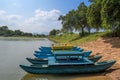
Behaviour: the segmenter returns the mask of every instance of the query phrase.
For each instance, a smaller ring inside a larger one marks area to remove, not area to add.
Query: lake
[[[21,40],[17,39],[18,40],[14,39],[10,40],[11,39],[0,39],[0,62],[1,60],[0,67],[0,80],[62,80],[60,79],[65,80],[101,80],[99,79],[104,80],[111,80],[108,77],[104,76],[103,76],[100,74],[91,74],[93,75],[89,74],[84,75],[82,74],[74,74],[66,75],[68,74],[62,75],[48,75],[46,74],[42,75],[44,74],[38,75],[28,74],[19,67],[19,64],[23,64],[30,65],[30,63],[24,58],[29,57],[30,57],[34,58],[33,54],[35,49],[36,50],[39,50],[37,49],[41,46],[52,46],[50,45],[54,43],[45,38],[42,39],[37,39],[33,40],[35,39],[30,40],[26,39],[28,40],[20,39]]]

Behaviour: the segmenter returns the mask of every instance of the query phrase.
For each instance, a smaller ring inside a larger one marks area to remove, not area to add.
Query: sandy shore
[[[109,69],[103,74],[110,77],[114,80],[120,80],[120,38],[116,37],[117,38],[99,38],[98,40],[91,42],[90,42],[83,44],[78,45],[86,50],[92,50],[93,51],[92,55],[94,55],[99,54],[103,56],[101,60],[100,61],[111,59],[115,59],[117,62]]]

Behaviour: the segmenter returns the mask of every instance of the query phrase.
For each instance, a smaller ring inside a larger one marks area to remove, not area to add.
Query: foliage
[[[0,36],[6,37],[13,36],[24,36],[33,37],[31,36],[38,37],[39,37],[43,36],[41,37],[45,36],[44,37],[46,36],[42,34],[40,35],[41,34],[35,35],[31,34],[33,33],[28,33],[18,30],[13,31],[13,30],[8,29],[8,27],[6,26],[1,26],[0,29]]]
[[[87,27],[87,20],[86,16],[87,10],[87,6],[83,3],[82,3],[78,6],[77,10],[72,10],[68,12],[65,16],[61,15],[58,19],[58,20],[62,20],[63,28],[62,30],[64,30],[64,32],[70,32],[70,33],[74,31],[72,30],[79,31],[83,34],[81,35],[84,35],[84,28]]]
[[[88,0],[92,3],[88,6],[86,6],[83,2],[81,3],[80,4],[76,10],[72,10],[67,13],[67,14],[63,16],[63,15],[60,16],[58,20],[59,20],[63,21],[61,22],[63,26],[62,29],[63,32],[68,32],[79,31],[81,35],[79,36],[85,36],[84,33],[86,31],[91,32],[91,30],[96,29],[97,32],[101,30],[108,31],[112,31],[113,34],[110,34],[114,36],[119,36],[120,38],[120,0]]]
[[[62,14],[58,19],[58,20],[62,20],[62,22],[61,22],[63,25],[63,30],[62,28],[63,32],[72,32],[74,27],[75,27],[74,23],[75,25],[75,18],[76,18],[75,14],[75,10],[72,10],[68,12],[69,13],[64,16]]]
[[[87,21],[90,26],[93,26],[91,27],[97,30],[95,31],[99,31],[100,29],[101,27],[102,29],[101,24],[102,21],[101,20],[101,15],[100,11],[102,7],[100,3],[98,2],[94,3],[93,4],[89,6],[87,13]],[[99,1],[100,1],[101,0],[99,0]]]
[[[87,27],[88,27],[86,14],[87,12],[87,6],[82,2],[78,7],[78,9],[76,11],[77,16],[76,17],[76,27],[78,28],[75,28],[81,31],[81,36],[84,36],[84,28]]]
[[[49,34],[51,36],[52,36],[56,35],[60,33],[60,30],[58,30],[54,29],[50,31]]]
[[[103,23],[102,21],[102,24],[105,28],[113,31],[113,35],[115,36],[119,36],[120,38],[120,0],[103,0],[102,3],[102,7],[103,7],[101,11],[102,19]]]

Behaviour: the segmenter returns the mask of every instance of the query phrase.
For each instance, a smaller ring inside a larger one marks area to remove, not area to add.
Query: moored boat
[[[50,54],[54,51],[57,51],[55,50],[54,50],[50,47],[40,47],[39,50],[41,51],[34,51],[35,53],[39,53],[42,54],[40,53],[45,54]],[[72,51],[79,51],[81,52],[85,49],[81,48],[80,48],[76,46],[75,45],[72,49],[68,49],[67,50]],[[59,49],[60,50],[64,50],[65,52],[66,49],[61,49],[63,48]]]
[[[92,51],[83,52],[81,51],[80,53],[79,49],[81,48],[77,48],[72,46],[56,46],[58,47],[53,46],[55,47],[54,50],[52,47],[51,49],[53,49],[53,51],[53,52],[49,54],[50,53],[44,53],[44,52],[51,51],[50,47],[40,47],[44,49],[43,51],[41,49],[41,53],[38,52],[34,54],[37,58],[37,59],[26,58],[28,61],[32,63],[33,64],[28,66],[22,65],[19,66],[24,70],[29,73],[36,74],[54,74],[71,73],[94,73],[104,71],[112,66],[116,61],[114,60],[108,60],[101,62],[95,62],[97,61],[103,56],[94,56],[93,58],[89,58],[89,57],[92,52]],[[74,51],[73,49],[74,47]],[[62,47],[64,48],[61,48]]]
[[[38,57],[38,59],[32,58],[26,58],[30,63],[35,64],[48,64],[48,59],[46,58],[39,59]],[[94,62],[96,62],[101,58],[103,57],[100,55],[95,55],[97,56],[89,57],[88,56],[89,60],[90,60]],[[73,57],[73,59],[74,59],[74,58]]]
[[[51,56],[53,56],[53,54],[33,54],[34,56],[40,59],[43,58],[47,58]]]
[[[74,54],[82,54],[84,57],[88,57],[92,53],[92,51],[80,52],[80,51],[54,51],[52,54],[42,54],[42,53],[41,54],[38,54],[38,53],[33,54],[35,57],[37,57],[37,58],[47,58],[51,56],[54,56],[54,55],[61,55],[61,56],[65,54],[68,54],[69,55],[69,54],[73,54],[74,55]],[[74,58],[78,57],[78,56],[70,56]],[[63,58],[66,56],[62,57]],[[59,56],[61,58],[61,57]],[[62,54],[62,55],[61,54]],[[55,56],[56,57],[56,56]]]
[[[35,64],[48,64],[48,59],[46,58],[41,59],[37,58],[39,59],[31,58],[26,58],[30,63]]]
[[[98,62],[97,62],[93,64],[83,65],[77,64],[79,65],[68,65],[70,64],[62,65],[55,65],[51,66],[47,65],[42,65],[40,66],[36,65],[30,66],[20,65],[20,67],[24,70],[29,73],[36,74],[53,74],[68,73],[95,73],[99,72],[104,71],[112,66],[116,61],[114,60],[106,60],[108,61]]]

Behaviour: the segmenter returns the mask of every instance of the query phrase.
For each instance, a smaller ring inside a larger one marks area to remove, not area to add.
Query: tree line
[[[46,35],[42,34],[35,34],[24,32],[20,30],[14,30],[14,31],[9,29],[7,26],[1,26],[0,29],[0,36],[7,37],[11,37],[16,36],[14,37],[20,36],[33,37],[46,37]]]
[[[76,31],[78,31],[80,34],[80,36],[84,36],[86,32],[90,34],[93,31],[91,30],[96,30],[96,32],[101,30],[105,31],[112,32],[113,37],[114,36],[119,36],[120,38],[120,0],[89,0],[91,4],[88,6],[85,5],[84,2],[80,3],[80,5],[76,8],[78,9],[74,9],[68,12],[68,13],[64,15],[60,15],[58,19],[59,20],[60,20],[62,24],[62,29],[58,32],[66,33],[64,32],[70,33]],[[56,31],[55,29],[50,31],[50,35],[52,35],[51,32],[55,32],[55,30],[58,34],[57,29]]]

